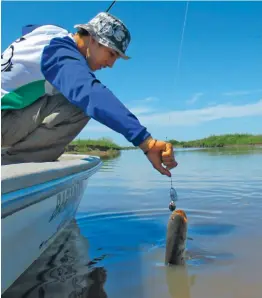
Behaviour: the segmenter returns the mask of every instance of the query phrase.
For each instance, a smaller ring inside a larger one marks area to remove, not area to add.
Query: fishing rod
[[[106,11],[106,12],[110,12],[109,11],[115,3],[117,1],[113,1]]]

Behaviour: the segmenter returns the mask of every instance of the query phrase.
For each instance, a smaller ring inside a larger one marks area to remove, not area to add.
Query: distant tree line
[[[83,140],[79,139],[72,142],[67,146],[66,151],[75,152],[85,152],[97,150],[101,151],[114,150],[121,150],[121,147],[108,138],[102,138],[95,140],[91,139]]]
[[[188,141],[179,141],[172,139],[168,142],[171,142],[174,146],[179,147],[189,148],[192,147],[204,147],[202,148],[215,147],[235,146],[240,145],[256,145],[261,144],[262,146],[262,135],[242,134],[226,134],[224,135],[212,135],[206,138],[196,140]]]
[[[178,141],[174,139],[168,140],[176,147],[184,147],[182,148],[198,147],[202,148],[217,147],[249,145],[257,145],[262,144],[262,135],[242,134],[227,134],[223,135],[212,135],[206,138],[189,141]],[[128,146],[122,147],[114,142],[109,138],[103,138],[97,139],[89,139],[83,140],[79,139],[72,142],[66,147],[66,151],[71,152],[79,152],[102,151],[115,151],[137,149],[137,147],[132,146]]]

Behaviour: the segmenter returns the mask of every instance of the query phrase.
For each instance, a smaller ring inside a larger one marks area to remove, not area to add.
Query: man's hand
[[[173,147],[171,143],[169,143],[162,141],[154,140],[154,139],[150,137],[144,142],[139,146],[144,152],[149,160],[152,164],[154,168],[160,172],[161,174],[166,175],[171,178],[171,174],[169,170],[177,166],[177,162],[175,160],[174,156]],[[166,167],[162,166],[165,165]]]

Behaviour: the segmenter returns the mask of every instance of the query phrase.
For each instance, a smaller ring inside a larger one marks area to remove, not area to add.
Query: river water
[[[105,162],[101,170],[90,179],[88,187],[79,207],[76,219],[68,229],[6,293],[4,297],[71,297],[152,298],[156,297],[167,298],[262,298],[262,260],[261,256],[262,238],[262,147],[254,149],[244,149],[176,150],[176,157],[179,164],[177,168],[172,170],[174,186],[178,194],[177,208],[185,210],[188,217],[187,266],[183,268],[164,267],[166,225],[170,214],[168,208],[169,200],[170,178],[161,175],[153,169],[143,154],[138,150],[122,152],[121,157]]]

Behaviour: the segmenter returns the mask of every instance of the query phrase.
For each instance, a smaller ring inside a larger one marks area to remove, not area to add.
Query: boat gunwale
[[[78,180],[84,180],[88,178],[94,174],[103,164],[101,159],[96,165],[89,169],[63,177],[59,178],[49,181],[21,189],[8,193],[2,194],[1,201],[1,210],[2,208],[1,216],[1,220],[17,212],[30,206],[38,203],[49,198],[54,195],[55,195],[64,189],[66,185],[71,184]]]

